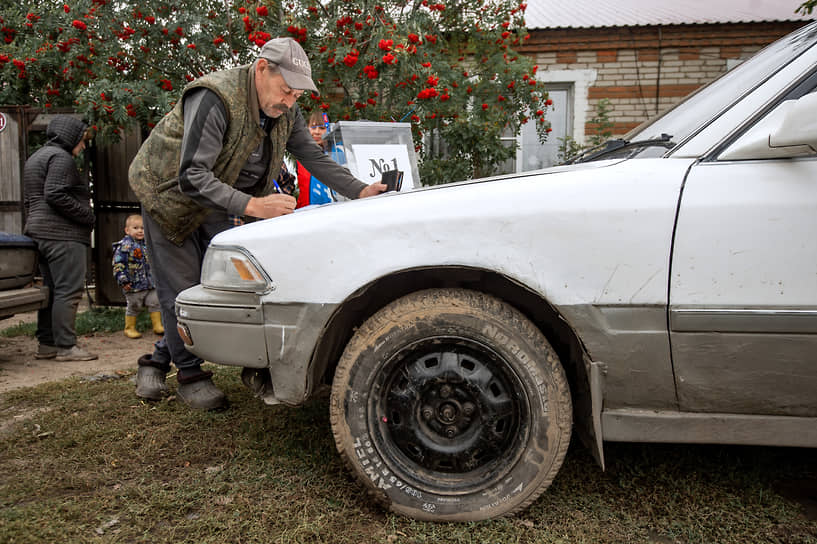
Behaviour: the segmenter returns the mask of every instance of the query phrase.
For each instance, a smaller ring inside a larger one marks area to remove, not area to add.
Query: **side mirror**
[[[817,92],[813,92],[794,100],[785,101],[731,145],[719,156],[717,160],[743,160],[799,157],[817,154]]]
[[[773,148],[781,148],[799,146],[809,146],[812,153],[817,153],[817,92],[812,92],[794,101],[788,109],[783,118],[778,130],[771,133],[769,137],[769,146]]]

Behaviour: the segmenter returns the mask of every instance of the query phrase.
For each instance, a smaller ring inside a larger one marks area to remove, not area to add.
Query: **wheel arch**
[[[446,266],[430,268],[418,268],[397,272],[380,278],[358,289],[336,309],[320,336],[313,352],[310,368],[310,389],[314,390],[321,383],[331,384],[338,361],[346,345],[358,327],[372,315],[391,302],[410,293],[425,289],[440,288],[464,288],[489,294],[511,305],[521,312],[543,333],[560,358],[569,382],[573,401],[573,420],[578,435],[602,463],[603,458],[593,425],[592,394],[600,395],[600,391],[591,389],[588,364],[589,359],[581,340],[570,325],[552,305],[539,293],[512,279],[493,271],[466,267]]]

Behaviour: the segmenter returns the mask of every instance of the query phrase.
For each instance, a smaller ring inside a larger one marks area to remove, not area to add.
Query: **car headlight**
[[[203,286],[215,289],[254,292],[262,293],[272,289],[272,284],[260,266],[254,261],[250,255],[240,248],[216,247],[211,246],[206,251],[201,274],[201,282]]]

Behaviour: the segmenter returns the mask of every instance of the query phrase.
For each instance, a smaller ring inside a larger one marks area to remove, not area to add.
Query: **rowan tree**
[[[28,2],[11,6],[0,17],[0,38],[4,39],[0,62],[0,104],[27,104],[40,108],[71,107],[84,113],[97,130],[101,143],[116,137],[135,122],[148,129],[171,108],[186,83],[207,72],[251,62],[265,42],[275,36],[290,36],[299,41],[310,56],[314,78],[322,93],[304,96],[299,103],[306,113],[316,108],[327,111],[334,120],[398,121],[411,123],[421,166],[421,178],[425,184],[457,180],[489,174],[516,151],[499,143],[502,132],[517,134],[522,124],[534,121],[542,139],[550,129],[544,115],[550,102],[544,87],[536,80],[533,60],[514,51],[529,37],[524,25],[525,4],[515,0],[381,0],[302,0],[280,1],[230,0],[219,6],[198,0],[145,0],[130,4],[114,0],[81,0]]]
[[[815,6],[817,6],[817,0],[806,0],[796,9],[796,13],[797,12],[804,14],[811,14]]]

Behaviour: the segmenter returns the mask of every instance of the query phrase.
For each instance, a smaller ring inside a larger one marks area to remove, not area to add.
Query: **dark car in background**
[[[37,310],[45,305],[48,291],[46,287],[34,285],[34,279],[37,272],[37,249],[32,239],[22,235],[0,232],[0,319],[5,319],[19,313]]]

